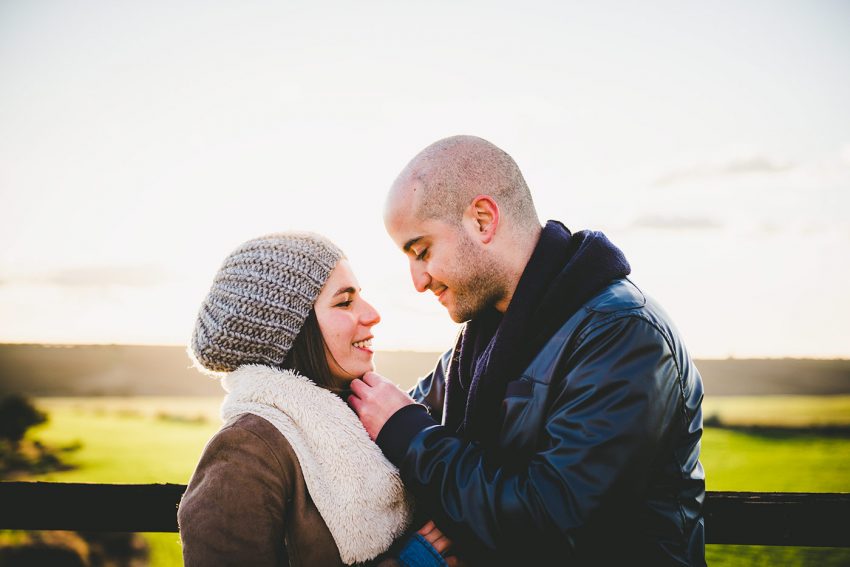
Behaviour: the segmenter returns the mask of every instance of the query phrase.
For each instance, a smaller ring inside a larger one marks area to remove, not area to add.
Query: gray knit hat
[[[203,369],[214,372],[230,372],[245,364],[279,365],[283,362],[329,275],[344,255],[340,249],[326,238],[313,233],[289,232],[271,234],[251,240],[241,245],[228,256],[216,275],[210,291],[200,307],[191,341],[190,354]]]

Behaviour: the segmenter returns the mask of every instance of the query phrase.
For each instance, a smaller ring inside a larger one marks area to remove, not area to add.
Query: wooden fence
[[[186,486],[174,484],[128,485],[54,483],[41,482],[0,482],[0,529],[97,531],[118,532],[177,532],[176,509]],[[791,546],[850,547],[850,493],[787,493],[707,492],[704,508],[707,544],[727,544]]]

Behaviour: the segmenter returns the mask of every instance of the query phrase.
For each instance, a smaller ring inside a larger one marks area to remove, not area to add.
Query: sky
[[[571,230],[600,229],[628,256],[634,282],[669,312],[694,357],[850,357],[850,4],[843,0],[678,2],[424,2],[144,1],[0,0],[0,342],[186,344],[199,306],[222,260],[238,243],[271,231],[308,230],[326,234],[345,250],[366,296],[383,315],[373,342],[377,350],[444,350],[451,346],[458,329],[432,295],[415,292],[405,258],[385,233],[381,216],[385,193],[401,169],[423,147],[448,135],[471,134],[490,140],[515,158],[529,184],[541,219],[561,219]]]

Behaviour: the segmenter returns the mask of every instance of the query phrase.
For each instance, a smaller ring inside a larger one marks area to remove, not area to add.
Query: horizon
[[[541,220],[558,219],[572,230],[601,230],[623,251],[633,270],[630,278],[669,313],[694,358],[850,358],[846,322],[850,317],[850,112],[850,3],[835,2],[675,4],[658,0],[642,3],[482,2],[414,4],[373,2],[294,5],[267,1],[214,5],[199,1],[83,4],[61,0],[50,3],[0,2],[0,162],[0,243],[0,341],[33,344],[183,344],[190,334],[198,308],[223,258],[242,241],[278,230],[308,230],[325,234],[345,251],[367,298],[383,315],[374,342],[376,349],[439,352],[450,348],[459,329],[432,295],[414,292],[405,258],[385,234],[381,211],[386,190],[415,153],[434,141],[460,132],[486,138],[513,156],[528,183]]]
[[[98,347],[120,347],[187,348],[186,344],[122,343],[46,343],[18,342],[0,341],[0,348],[6,346],[35,346],[53,348]],[[825,361],[850,361],[850,357],[773,356],[737,357],[733,356],[721,357],[694,356],[692,360],[712,361],[734,360],[738,361],[753,360],[802,360]],[[441,355],[445,351],[406,349],[378,349],[373,353],[404,353]]]

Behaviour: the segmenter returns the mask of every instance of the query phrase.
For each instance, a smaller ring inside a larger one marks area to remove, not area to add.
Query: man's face
[[[437,219],[420,220],[409,212],[412,207],[389,207],[385,216],[385,223],[390,236],[408,257],[413,284],[418,292],[432,291],[439,301],[447,310],[453,321],[459,323],[472,319],[482,311],[496,303],[505,293],[504,279],[488,250],[475,239],[475,234],[466,224],[456,225]]]

